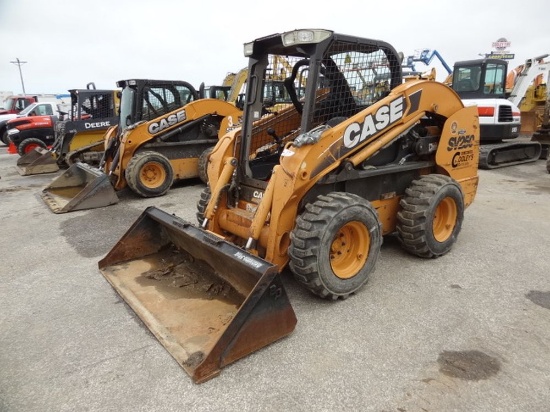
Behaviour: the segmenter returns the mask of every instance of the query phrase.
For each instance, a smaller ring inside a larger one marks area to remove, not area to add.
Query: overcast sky
[[[456,61],[479,58],[478,54],[493,52],[492,43],[503,37],[512,43],[508,51],[516,56],[509,64],[510,70],[528,58],[550,53],[550,30],[547,0],[508,1],[448,0],[414,2],[409,0],[377,1],[360,0],[316,1],[278,0],[274,1],[246,0],[231,2],[204,0],[195,1],[159,0],[0,0],[0,91],[23,92],[18,67],[10,62],[17,60],[28,62],[21,66],[25,88],[28,93],[64,93],[71,88],[84,88],[87,83],[94,82],[97,88],[112,89],[118,80],[136,78],[186,80],[198,88],[201,82],[218,85],[228,72],[235,72],[248,64],[243,55],[243,44],[257,38],[298,28],[324,28],[345,34],[387,41],[406,56],[414,54],[415,50],[426,48],[438,51],[450,67]],[[442,66],[434,60],[431,66],[436,67],[439,81],[447,75]],[[416,69],[427,68],[419,62]]]

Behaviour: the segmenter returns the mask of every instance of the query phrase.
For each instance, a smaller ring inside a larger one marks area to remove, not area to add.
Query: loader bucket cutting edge
[[[24,176],[57,172],[59,168],[52,152],[43,148],[38,147],[22,156],[17,161],[16,168],[20,175]]]
[[[101,273],[196,383],[200,383],[218,375],[223,367],[291,333],[297,322],[276,266],[243,250],[213,234],[154,207],[148,207],[114,247],[98,264]]]
[[[107,206],[117,203],[119,199],[107,175],[100,170],[92,167],[84,163],[75,163],[70,167],[41,192],[41,197],[54,213],[63,213],[78,210],[90,209]]]

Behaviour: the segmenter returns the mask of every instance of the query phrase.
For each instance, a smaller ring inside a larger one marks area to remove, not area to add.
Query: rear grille
[[[512,108],[511,106],[499,106],[498,115],[498,121],[501,122],[511,122],[513,121]]]

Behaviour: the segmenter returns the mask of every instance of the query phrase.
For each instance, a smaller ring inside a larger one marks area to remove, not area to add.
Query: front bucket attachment
[[[275,265],[249,253],[209,232],[154,207],[148,207],[108,254],[99,263],[100,271],[114,288],[197,384],[218,375],[223,367],[291,333],[296,325],[296,317]]]
[[[49,173],[53,173],[59,170],[56,160],[52,152],[43,148],[36,148],[17,159],[17,170],[21,176]]]
[[[41,192],[41,197],[54,213],[64,213],[72,211],[97,208],[111,205],[117,203],[119,199],[107,175],[100,170],[92,167],[84,163],[76,163],[72,165]]]

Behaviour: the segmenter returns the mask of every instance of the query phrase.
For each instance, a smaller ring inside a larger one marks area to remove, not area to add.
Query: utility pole
[[[22,86],[23,94],[26,94],[25,89],[22,72],[21,67],[21,65],[27,63],[26,61],[20,61],[19,58],[16,58],[16,61],[11,61],[10,63],[18,65],[20,76]]]

